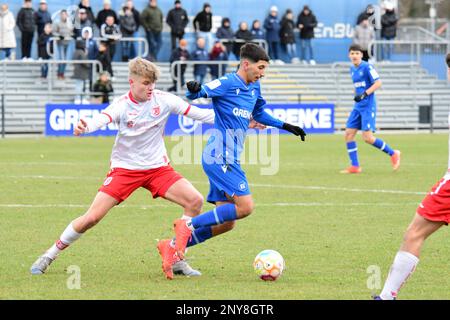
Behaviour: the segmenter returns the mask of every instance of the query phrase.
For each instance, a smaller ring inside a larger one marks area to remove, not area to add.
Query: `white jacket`
[[[0,48],[15,48],[16,46],[16,40],[14,30],[16,24],[15,21],[13,14],[8,9],[5,13],[0,11]]]

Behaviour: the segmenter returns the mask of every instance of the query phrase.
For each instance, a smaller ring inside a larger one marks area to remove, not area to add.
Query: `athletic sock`
[[[208,227],[202,227],[193,231],[189,240],[186,247],[190,247],[196,245],[205,241],[211,238],[212,236],[212,230],[211,226],[206,226]]]
[[[351,142],[347,142],[347,149],[351,164],[353,166],[359,167],[359,164],[357,150],[357,146],[356,141],[349,141]]]
[[[199,215],[191,219],[191,221],[187,223],[188,227],[194,230],[204,227],[221,224],[227,221],[232,221],[237,219],[236,208],[234,204],[226,204],[217,207],[212,210]]]
[[[377,148],[386,153],[390,156],[391,156],[394,154],[394,150],[387,144],[382,140],[377,138],[376,138],[375,142],[372,145]]]
[[[75,241],[81,237],[82,233],[79,233],[75,231],[73,227],[71,222],[63,232],[60,237],[59,239],[44,255],[52,259],[53,260],[57,257],[60,252],[66,248]]]
[[[399,291],[403,285],[414,271],[419,261],[419,259],[414,255],[408,252],[404,251],[399,251],[396,255],[383,289],[380,296],[383,300],[392,300],[396,298]]]

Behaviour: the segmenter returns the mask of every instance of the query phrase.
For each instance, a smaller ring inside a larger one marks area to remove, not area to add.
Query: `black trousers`
[[[31,57],[31,51],[32,43],[34,35],[34,32],[22,32],[21,45],[22,58],[26,57],[29,58]]]

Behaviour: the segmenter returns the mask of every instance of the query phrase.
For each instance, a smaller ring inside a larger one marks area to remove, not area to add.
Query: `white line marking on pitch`
[[[250,187],[278,188],[281,189],[299,189],[310,190],[329,191],[352,192],[384,193],[395,194],[425,195],[428,193],[424,192],[412,191],[396,190],[374,189],[348,188],[342,187],[307,186],[295,185],[269,184],[249,183]],[[100,181],[104,179],[101,177],[79,176],[56,176],[34,175],[11,175],[7,176],[0,176],[0,177],[5,178],[28,179],[52,179],[59,180],[87,180]],[[202,184],[210,184],[205,181],[192,181],[191,179],[191,183]]]
[[[418,205],[418,202],[396,203],[331,203],[309,202],[297,202],[293,203],[257,203],[256,207],[278,206],[282,207],[287,206],[296,206],[311,207],[328,206],[332,207],[343,206],[395,206],[414,205]],[[90,205],[76,204],[0,204],[0,208],[27,208],[31,209],[48,208],[88,208]],[[115,208],[122,209],[141,209],[143,210],[158,207],[158,208],[177,207],[175,204],[171,205],[163,204],[156,204],[152,205],[120,205]]]

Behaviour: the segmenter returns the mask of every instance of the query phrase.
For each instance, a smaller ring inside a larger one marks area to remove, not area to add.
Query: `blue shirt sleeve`
[[[223,77],[214,80],[204,85],[202,85],[202,90],[204,90],[208,98],[212,98],[216,97],[223,96],[225,95],[232,82],[227,76],[223,76]]]
[[[266,105],[266,101],[263,98],[259,91],[259,95],[257,100],[253,111],[252,114],[253,119],[260,123],[264,125],[275,127],[281,129],[282,129],[284,122],[273,117],[264,110],[264,106]]]
[[[368,78],[369,79],[371,84],[372,84],[380,78],[377,72],[372,65],[368,65],[366,69],[366,73]]]

